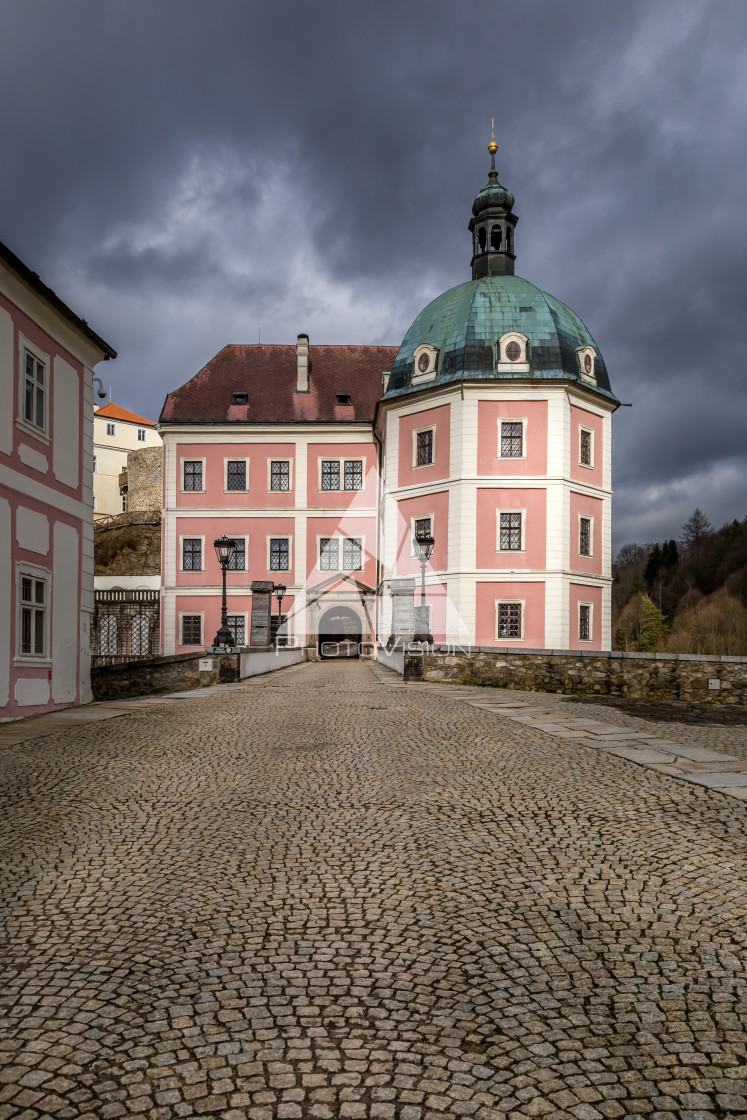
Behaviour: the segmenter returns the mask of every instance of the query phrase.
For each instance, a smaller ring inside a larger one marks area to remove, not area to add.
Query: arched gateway
[[[354,658],[359,656],[362,633],[361,620],[354,611],[345,607],[337,606],[329,609],[321,616],[318,629],[318,648],[321,657],[326,659],[339,658]]]

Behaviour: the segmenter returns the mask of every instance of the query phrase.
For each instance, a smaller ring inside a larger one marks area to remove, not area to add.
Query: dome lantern
[[[514,231],[518,219],[513,213],[514,195],[499,182],[495,164],[497,145],[493,138],[488,148],[491,158],[491,167],[487,183],[476,195],[472,208],[473,216],[468,226],[472,236],[472,279],[478,279],[487,276],[514,275]]]

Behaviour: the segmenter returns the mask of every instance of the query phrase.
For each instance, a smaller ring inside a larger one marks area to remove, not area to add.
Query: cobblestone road
[[[478,1117],[643,1117],[658,1120],[743,1116],[747,1108],[747,846],[747,803],[417,687],[388,688],[364,664],[302,665],[205,699],[182,699],[1,749],[0,773],[6,800],[0,825],[4,854],[2,917],[7,963],[0,990],[4,1012],[0,1119],[218,1116],[230,1120]]]

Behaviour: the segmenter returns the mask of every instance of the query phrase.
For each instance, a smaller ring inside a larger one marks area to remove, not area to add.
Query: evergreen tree
[[[649,586],[657,579],[662,563],[662,552],[658,543],[651,547],[645,569],[644,576],[646,582]]]
[[[661,552],[662,565],[668,569],[675,567],[679,562],[679,552],[676,541],[673,538],[664,542]]]
[[[705,541],[712,533],[712,525],[702,511],[697,506],[692,515],[682,527],[682,533],[681,542],[685,551],[690,554],[695,555],[699,554]]]
[[[666,634],[666,620],[664,615],[649,597],[643,594],[641,604],[642,612],[639,647],[642,652],[657,652],[662,648]]]

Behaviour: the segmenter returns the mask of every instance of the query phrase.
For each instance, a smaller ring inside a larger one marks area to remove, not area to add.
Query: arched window
[[[478,232],[478,238],[479,252],[485,252],[486,244],[486,232],[484,227],[481,227]]]
[[[143,614],[138,614],[132,619],[131,628],[131,649],[130,651],[133,656],[142,656],[147,655],[150,651],[150,621],[147,615]]]
[[[512,232],[510,228],[511,227],[507,227],[506,234],[506,239],[505,246],[508,253],[512,252]]]
[[[491,251],[500,251],[502,238],[501,227],[496,225],[491,228],[491,243],[490,245]]]
[[[105,614],[99,621],[99,654],[103,656],[114,656],[118,654],[118,631],[117,618],[113,615],[109,615]]]

